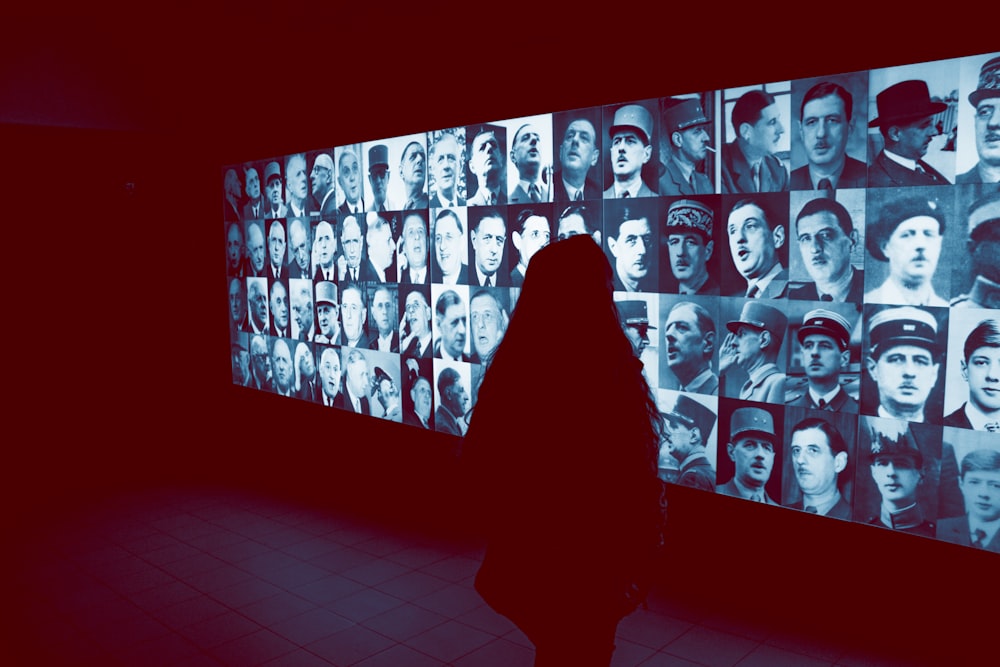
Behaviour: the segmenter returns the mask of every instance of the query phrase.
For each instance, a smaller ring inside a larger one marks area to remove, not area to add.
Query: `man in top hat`
[[[425,189],[426,175],[426,151],[423,143],[416,141],[411,141],[405,147],[402,154],[399,168],[405,191],[403,206],[403,210],[422,209],[428,208],[429,200]]]
[[[650,329],[656,330],[656,326],[651,326],[648,317],[646,300],[623,300],[616,303],[624,332],[631,343],[636,357],[639,358],[650,343],[648,333]]]
[[[315,283],[315,294],[317,331],[313,342],[331,345],[342,344],[336,283],[324,280]]]
[[[715,192],[711,180],[700,170],[709,151],[711,138],[709,132],[712,123],[703,112],[700,102],[696,99],[677,100],[669,98],[664,101],[664,108],[661,114],[662,123],[660,140],[663,171],[659,180],[659,195],[664,196],[708,194]]]
[[[877,408],[865,410],[881,417],[918,422],[928,421],[925,411],[926,402],[938,379],[940,350],[937,338],[938,323],[934,316],[926,310],[910,306],[900,306],[880,310],[872,316],[869,322],[869,353],[866,360],[866,367],[877,388],[878,400]],[[930,421],[937,421],[941,415],[930,415]]]
[[[678,390],[685,392],[716,395],[719,387],[719,377],[712,372],[711,362],[715,351],[715,323],[707,309],[700,304],[692,302],[679,302],[672,306],[664,322],[664,347],[666,363],[678,382]]]
[[[433,178],[434,191],[429,201],[429,207],[434,208],[449,208],[466,205],[466,200],[458,194],[460,171],[462,167],[462,151],[454,133],[446,131],[440,133],[430,148],[429,155],[429,170]]]
[[[786,405],[824,410],[856,413],[860,410],[857,401],[844,390],[840,383],[840,372],[850,361],[849,343],[852,324],[836,311],[819,308],[806,313],[797,334],[801,352],[801,359],[807,380],[806,386],[786,397]]]
[[[713,232],[714,211],[702,202],[691,199],[679,199],[670,205],[667,212],[665,225],[666,245],[671,272],[678,283],[677,292],[683,294],[718,295],[720,290],[717,280],[710,275],[707,263],[711,257],[714,249]]]
[[[870,441],[870,472],[881,497],[879,514],[867,518],[866,523],[905,532],[931,537],[935,536],[936,528],[934,523],[926,519],[918,503],[917,488],[923,481],[923,456],[909,428],[904,425],[901,431],[897,424],[868,422]]]
[[[279,164],[275,160],[267,164],[265,168],[265,189],[267,197],[267,204],[265,207],[265,211],[261,217],[270,218],[279,218],[287,216],[287,206],[283,199],[283,181]]]
[[[707,456],[708,439],[716,422],[716,415],[705,405],[681,393],[677,397],[675,404],[669,411],[661,413],[664,419],[664,429],[661,447],[666,446],[669,453],[679,464],[679,475],[675,481],[679,485],[714,492],[716,484],[716,471]]]
[[[646,108],[637,104],[628,104],[620,107],[615,111],[613,122],[609,130],[609,155],[614,181],[612,185],[604,191],[604,199],[610,199],[644,197],[655,197],[657,193],[646,184],[642,177],[642,169],[652,156],[653,117]]]
[[[777,438],[774,427],[774,420],[770,412],[761,408],[753,407],[743,407],[735,410],[730,417],[730,434],[726,448],[727,454],[735,466],[734,476],[727,482],[716,487],[717,493],[772,505],[778,505],[768,494],[765,488],[774,466]]]
[[[774,154],[784,130],[775,98],[769,93],[756,89],[745,92],[736,102],[732,111],[731,121],[736,137],[734,141],[724,146],[722,152],[722,192],[726,194],[769,192],[781,192],[789,190],[789,175],[784,163]]]
[[[940,519],[937,524],[936,537],[941,540],[966,546],[970,546],[1000,553],[1000,450],[979,448],[971,451],[963,457],[960,468],[959,484],[964,499],[965,513],[960,516]]]
[[[808,274],[813,280],[789,291],[788,298],[800,300],[861,303],[864,295],[864,271],[853,266],[851,262],[852,253],[859,240],[850,215],[844,205],[830,197],[818,197],[807,202],[797,214],[795,231],[802,260]]]
[[[807,163],[791,171],[790,189],[795,190],[817,190],[830,192],[839,188],[864,188],[867,183],[867,164],[847,155],[846,148],[855,126],[853,120],[853,99],[851,93],[842,86],[834,82],[822,81],[811,87],[803,97],[800,110],[799,134],[807,159]]]
[[[314,160],[312,169],[310,173],[311,189],[312,195],[317,203],[321,219],[329,221],[334,220],[336,215],[336,202],[334,180],[334,165],[332,157],[326,153],[320,153]]]
[[[599,161],[601,149],[599,142],[600,138],[591,119],[578,111],[573,111],[564,131],[559,150],[559,164],[553,178],[554,198],[555,202],[580,201],[603,198],[603,188],[593,176],[593,172]],[[558,122],[559,114],[553,118]]]
[[[390,208],[387,199],[387,191],[390,175],[388,156],[388,148],[383,144],[377,144],[370,147],[368,153],[368,176],[373,198],[370,210],[378,212],[384,212]]]
[[[516,130],[511,143],[510,158],[518,173],[518,183],[511,192],[509,198],[509,203],[537,203],[551,201],[549,186],[542,178],[543,168],[551,156],[550,147],[546,146],[546,155],[543,155],[541,137],[537,127],[529,123],[522,125]]]
[[[746,372],[749,378],[737,392],[733,386],[726,387],[726,395],[744,400],[784,404],[784,385],[786,377],[779,369],[776,363],[788,320],[783,312],[771,306],[755,301],[745,301],[739,319],[727,322],[727,328],[730,332],[724,341],[720,355],[720,374],[724,374],[734,365]]]
[[[967,249],[971,259],[971,272],[973,279],[971,289],[950,302],[951,307],[970,308],[989,308],[1000,309],[1000,190],[976,200],[969,206],[967,219],[968,229]]]
[[[979,158],[978,162],[966,172],[958,175],[955,180],[956,184],[977,183],[1000,183],[1000,56],[991,59],[982,66],[977,87],[967,98],[975,110],[975,129],[976,147]]]
[[[889,271],[883,284],[864,294],[864,302],[900,305],[927,306],[947,306],[948,302],[936,294],[931,282],[939,260],[945,224],[945,215],[939,202],[921,196],[904,194],[902,198],[891,201],[883,207],[877,220],[868,226],[865,242],[869,253],[875,260],[888,263]]]
[[[960,363],[962,377],[968,384],[968,401],[944,418],[944,425],[963,428],[1000,433],[1000,319],[983,319],[972,330],[966,338],[963,350],[963,357]]]
[[[888,87],[876,96],[877,117],[869,122],[868,127],[878,127],[884,139],[884,146],[869,168],[868,187],[896,187],[950,184],[945,177],[921,159],[926,153],[932,138],[938,134],[932,118],[947,108],[946,103],[931,101],[927,83],[921,80],[906,80]]]
[[[792,463],[792,475],[801,494],[799,499],[785,505],[789,507],[820,515],[847,520],[852,519],[851,502],[842,493],[838,482],[840,473],[848,468],[849,454],[845,438],[832,423],[821,417],[809,417],[799,422],[793,427],[787,451]]]

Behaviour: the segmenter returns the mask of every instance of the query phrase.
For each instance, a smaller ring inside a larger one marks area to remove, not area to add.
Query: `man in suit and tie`
[[[652,158],[653,118],[646,108],[638,104],[627,104],[618,108],[615,112],[612,124],[609,129],[609,157],[614,183],[604,191],[604,199],[610,199],[645,197],[655,197],[657,193],[643,181],[643,168]]]
[[[294,325],[292,337],[302,341],[311,342],[315,334],[314,326],[315,320],[315,313],[313,305],[313,283],[308,279],[292,279],[290,283],[292,311],[294,315],[293,320]]]
[[[496,348],[502,340],[509,322],[509,316],[496,291],[485,288],[476,289],[470,299],[470,316],[473,353],[471,357],[471,363],[482,364],[487,363]]]
[[[239,178],[235,169],[230,168],[226,172],[224,182],[224,192],[225,196],[224,211],[224,220],[228,222],[241,220],[240,213],[242,194],[242,188]]]
[[[372,390],[372,395],[381,409],[380,418],[393,421],[401,422],[402,416],[399,387],[393,377],[380,366],[375,366]]]
[[[443,130],[430,148],[429,159],[429,169],[433,179],[434,191],[429,200],[429,207],[434,208],[452,208],[456,206],[466,206],[466,200],[458,194],[458,186],[459,174],[462,167],[461,156],[462,151],[453,132]]]
[[[854,130],[853,111],[853,98],[850,92],[836,82],[824,81],[813,85],[803,96],[800,110],[799,135],[807,159],[807,163],[791,171],[791,190],[817,190],[830,192],[839,188],[864,188],[867,183],[867,165],[863,162],[846,155],[847,144]]]
[[[377,212],[387,211],[390,207],[387,198],[388,184],[391,177],[388,158],[388,147],[383,144],[377,144],[370,147],[368,152],[369,162],[368,167],[369,179],[372,195],[372,202],[370,210]]]
[[[349,282],[340,285],[341,311],[343,330],[343,345],[362,348],[368,348],[371,341],[366,329],[367,317],[367,308],[364,294],[359,283]]]
[[[594,205],[573,203],[565,207],[558,217],[557,222],[556,240],[563,240],[578,235],[589,235],[598,245],[602,245],[602,232],[595,219]],[[601,205],[596,205],[597,210],[602,212]]]
[[[411,141],[404,148],[400,162],[400,172],[405,192],[403,206],[403,210],[421,209],[428,208],[429,201],[425,190],[426,174],[426,151],[422,143],[415,141]]]
[[[529,122],[520,126],[515,133],[511,145],[510,158],[518,173],[518,183],[511,193],[509,199],[509,203],[537,203],[550,201],[550,193],[548,185],[543,179],[543,172],[546,166],[542,163],[549,155],[543,155],[540,133],[536,127]]]
[[[261,195],[261,185],[259,173],[254,165],[245,165],[244,170],[245,188],[247,199],[243,206],[242,213],[242,220],[260,219],[264,217],[265,211],[264,201]]]
[[[962,379],[968,384],[968,400],[957,409],[944,418],[944,425],[1000,433],[1000,320],[993,318],[986,318],[979,322],[966,337],[963,350],[963,357],[960,361]]]
[[[505,133],[503,128],[489,125],[485,125],[477,128],[469,144],[468,168],[476,182],[476,188],[473,195],[468,201],[468,206],[507,204],[507,199],[504,174]]]
[[[901,187],[925,185],[949,185],[949,180],[922,159],[927,152],[930,142],[938,134],[933,117],[948,108],[946,103],[931,100],[927,83],[921,80],[907,80],[895,84],[878,93],[876,100],[878,116],[869,122],[868,127],[877,127],[884,140],[884,147],[877,155],[869,168],[868,187]]]
[[[289,221],[288,237],[289,241],[289,278],[294,279],[302,278],[307,279],[311,278],[310,267],[310,254],[311,244],[309,240],[310,229],[302,219],[294,218]]]
[[[820,308],[806,313],[796,335],[800,345],[801,359],[807,380],[806,386],[786,397],[786,405],[824,410],[856,413],[860,410],[857,401],[844,390],[840,383],[841,370],[847,367],[850,359],[849,342],[853,324],[838,312]]]
[[[427,224],[424,212],[417,210],[404,212],[401,237],[398,242],[397,255],[399,259],[398,274],[399,282],[403,284],[428,284],[430,280],[428,268],[429,250]]]
[[[709,150],[714,151],[710,146],[712,122],[704,113],[700,102],[696,99],[678,99],[666,98],[661,116],[661,159],[663,163],[663,172],[659,181],[659,195],[664,196],[710,194],[714,192],[712,181],[703,172],[703,166]]]
[[[454,361],[470,362],[470,357],[465,351],[468,328],[466,307],[460,295],[455,290],[446,290],[440,294],[436,303],[435,328],[440,334],[434,345],[434,357]]]
[[[340,240],[339,245],[343,253],[344,263],[343,269],[339,275],[339,281],[358,282],[380,282],[365,252],[365,239],[367,231],[364,214],[344,216],[340,226]]]
[[[980,448],[971,451],[963,457],[960,467],[959,485],[965,502],[966,515],[941,519],[937,523],[936,537],[941,540],[966,546],[971,546],[1000,554],[1000,451],[988,448]]]
[[[274,336],[287,337],[291,337],[288,292],[284,282],[277,280],[271,281],[269,307],[271,318],[270,334]]]
[[[781,310],[755,300],[749,300],[744,303],[739,319],[727,322],[729,333],[722,344],[719,367],[722,377],[733,367],[741,368],[749,378],[739,389],[729,382],[725,388],[725,395],[742,400],[784,404],[785,400],[784,386],[786,377],[776,364],[787,324],[787,318]]]
[[[429,379],[417,374],[411,383],[410,396],[413,406],[412,410],[408,409],[403,411],[403,423],[409,425],[427,429],[431,428],[430,420],[432,408],[432,389]]]
[[[268,298],[267,279],[263,277],[249,277],[247,279],[248,300],[250,316],[249,320],[252,333],[267,334],[270,329],[270,318],[268,310]]]
[[[227,235],[227,275],[231,277],[242,278],[246,277],[246,272],[247,268],[246,263],[244,239],[241,223],[237,221],[228,222]]]
[[[542,248],[549,244],[552,235],[549,220],[544,209],[540,207],[524,208],[518,212],[511,236],[511,241],[518,253],[518,263],[510,272],[511,286],[516,287],[522,286],[531,257]]]
[[[731,121],[736,137],[732,142],[724,145],[722,151],[722,194],[782,192],[789,190],[789,177],[787,169],[783,163],[774,153],[785,130],[780,119],[781,114],[774,96],[762,90],[754,89],[746,92],[737,100],[732,110]]]
[[[406,295],[404,303],[404,316],[400,325],[400,347],[403,357],[416,358],[432,358],[432,347],[431,310],[428,297],[424,292],[427,288],[423,287],[413,287]]]
[[[291,398],[293,394],[294,368],[291,352],[286,341],[282,338],[275,337],[272,343],[271,354],[271,363],[273,374],[272,390],[278,395]]]
[[[678,380],[678,390],[691,393],[717,395],[719,386],[719,378],[712,370],[712,360],[715,353],[716,325],[709,311],[700,304],[692,302],[678,302],[672,306],[664,322],[665,352],[665,359],[669,369]]]
[[[245,280],[240,278],[234,277],[230,279],[229,292],[230,318],[230,324],[231,336],[235,336],[237,332],[246,332],[251,330],[248,318],[247,296]]]
[[[267,164],[265,168],[265,185],[267,200],[264,213],[259,217],[268,218],[282,218],[287,216],[287,206],[283,198],[283,181],[279,164],[275,160]]]
[[[459,436],[463,436],[468,428],[464,418],[469,401],[469,394],[462,383],[461,376],[454,368],[446,367],[439,374],[437,383],[440,399],[438,407],[435,413],[435,427],[437,431]]]
[[[322,392],[319,402],[328,407],[334,407],[346,410],[344,403],[344,394],[342,390],[342,366],[338,348],[323,346],[320,356],[320,362],[318,370],[320,377]]]
[[[506,245],[507,233],[506,222],[502,213],[496,207],[482,207],[468,212],[472,221],[470,225],[470,238],[474,270],[469,273],[469,281],[472,286],[506,286],[508,283],[505,269],[504,252]]]
[[[254,334],[250,342],[250,352],[251,372],[250,379],[246,386],[261,391],[272,391],[272,384],[270,360],[265,334]]]
[[[345,395],[343,405],[345,410],[359,414],[367,415],[371,414],[368,396],[371,387],[369,365],[368,360],[360,349],[355,348],[344,351],[345,385]]]
[[[270,260],[268,270],[268,277],[272,280],[279,280],[288,278],[285,265],[286,257],[286,238],[284,225],[282,220],[276,219],[270,223],[268,238],[268,248]]]
[[[729,212],[727,228],[731,256],[736,269],[746,281],[745,297],[757,299],[778,299],[786,296],[788,283],[788,273],[781,261],[780,252],[786,241],[785,221],[788,211],[762,196],[740,198]],[[732,295],[739,295],[745,291],[741,289]]]
[[[339,147],[338,173],[337,180],[340,191],[344,196],[344,201],[338,208],[338,212],[341,216],[358,214],[364,210],[364,203],[362,199],[362,186],[360,174],[359,159],[356,145]]]
[[[260,221],[252,221],[247,223],[247,246],[248,266],[247,277],[267,277],[265,241],[263,230],[263,223]]]
[[[632,202],[617,202],[605,206],[607,248],[611,258],[614,271],[614,287],[615,291],[640,292],[657,291],[655,260],[657,252],[656,237],[653,231],[653,223],[656,219],[656,200],[641,200]]]
[[[758,407],[742,407],[735,410],[730,417],[730,432],[726,448],[727,457],[733,461],[735,468],[734,476],[727,482],[716,487],[717,493],[772,505],[778,505],[767,492],[766,485],[770,479],[776,456],[776,446],[780,441],[775,432],[775,420],[770,412]]]
[[[307,217],[317,211],[315,204],[311,199],[309,181],[306,171],[306,161],[304,153],[297,153],[288,157],[286,163],[286,188],[288,200],[288,217]]]
[[[599,162],[601,153],[600,138],[595,128],[595,124],[591,118],[579,111],[571,112],[563,134],[559,150],[559,166],[553,177],[554,201],[561,202],[599,199],[603,197],[603,188],[594,177],[595,169]],[[563,119],[557,114],[554,118],[557,128]]]
[[[461,260],[467,249],[463,222],[455,209],[441,209],[438,213],[433,227],[434,251],[436,261],[434,281],[447,285],[468,284],[468,265]]]
[[[337,238],[332,225],[326,221],[320,221],[315,227],[312,255],[317,259],[313,278],[314,282],[319,281],[336,281],[340,278],[337,274],[336,260],[337,256]]]
[[[851,262],[852,253],[859,240],[850,215],[846,208],[834,198],[818,197],[807,202],[800,211],[796,219],[796,235],[799,249],[806,271],[813,280],[789,291],[789,298],[800,300],[861,303],[864,295],[864,271],[853,266]]]
[[[333,177],[334,171],[334,163],[329,153],[320,153],[315,159],[310,173],[311,187],[311,193],[317,205],[320,217],[324,220],[334,220],[336,216],[336,201],[334,181]]]
[[[394,286],[390,287],[384,284],[379,284],[372,290],[370,299],[372,324],[374,325],[375,332],[369,345],[369,349],[395,353],[400,353],[398,332],[395,327],[396,309],[395,304],[397,300]]]
[[[851,520],[852,512],[850,499],[841,490],[840,475],[848,466],[850,456],[845,438],[831,422],[821,417],[809,417],[798,422],[793,428],[787,451],[792,463],[790,470],[796,486],[801,493],[801,497],[793,502],[786,502],[785,506],[823,516]]]

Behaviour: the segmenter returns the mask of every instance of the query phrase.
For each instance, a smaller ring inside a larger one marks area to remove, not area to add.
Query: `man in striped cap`
[[[938,381],[940,362],[940,347],[937,339],[938,323],[934,316],[927,310],[911,306],[899,306],[878,311],[869,321],[869,352],[865,367],[877,387],[878,397],[876,416],[918,422],[925,422],[925,408],[928,397]]]
[[[833,411],[856,413],[860,410],[857,401],[844,390],[840,383],[841,369],[846,367],[850,358],[849,346],[851,326],[847,319],[835,311],[819,308],[806,313],[797,334],[801,353],[801,361],[808,381],[805,387],[786,397],[786,405]]]

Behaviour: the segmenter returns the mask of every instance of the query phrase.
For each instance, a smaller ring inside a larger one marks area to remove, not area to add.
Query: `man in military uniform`
[[[614,115],[613,123],[609,130],[609,158],[615,182],[604,191],[604,199],[645,197],[654,197],[658,194],[643,181],[643,167],[652,158],[653,117],[643,106],[636,104],[628,104],[617,109]]]
[[[734,364],[746,372],[749,378],[737,392],[733,387],[726,387],[726,395],[744,400],[784,404],[785,375],[778,367],[776,362],[788,320],[783,312],[776,308],[750,299],[744,303],[739,319],[727,323],[727,328],[730,332],[724,340],[720,354],[720,375],[724,375]]]
[[[931,101],[927,82],[920,80],[909,80],[896,83],[876,95],[877,117],[868,123],[868,127],[878,127],[884,139],[884,148],[877,155],[868,170],[868,187],[901,187],[927,185],[948,185],[949,181],[921,158],[926,154],[931,139],[938,134],[933,121],[935,115],[947,109],[947,103]]]
[[[758,407],[737,408],[732,414],[730,420],[730,434],[726,448],[728,456],[735,464],[735,475],[727,482],[716,487],[717,493],[772,505],[778,505],[768,494],[765,487],[769,479],[774,465],[777,438],[774,427],[774,420],[770,412]]]
[[[669,98],[664,101],[664,108],[661,115],[662,129],[660,143],[663,172],[659,180],[659,195],[666,196],[710,194],[714,192],[712,182],[700,169],[709,150],[711,122],[704,113],[698,99],[677,100]]]
[[[720,289],[717,280],[710,275],[707,264],[714,250],[713,231],[714,214],[711,208],[698,201],[690,199],[681,199],[672,203],[668,209],[665,224],[666,246],[671,272],[678,283],[677,291],[681,294],[719,295]]]
[[[657,327],[650,325],[647,312],[647,302],[643,300],[627,300],[616,302],[624,332],[631,343],[636,357],[641,358],[643,351],[649,346],[650,342],[648,331]]]
[[[714,492],[716,481],[715,470],[708,458],[706,449],[708,438],[716,421],[716,416],[708,407],[684,394],[678,394],[675,404],[669,411],[662,413],[665,427],[661,446],[667,446],[670,455],[679,463],[679,475],[676,481],[678,485]]]
[[[973,282],[970,291],[952,300],[951,307],[1000,308],[1000,192],[995,192],[973,202],[968,210],[968,229],[969,235],[967,246],[972,265]]]
[[[869,422],[870,448],[870,472],[881,497],[880,513],[866,518],[866,523],[905,532],[931,537],[935,537],[936,525],[926,518],[918,502],[917,489],[923,481],[923,457],[909,428],[903,431],[885,432],[876,424]]]
[[[991,59],[982,66],[977,87],[968,97],[969,101],[975,109],[975,132],[976,146],[979,160],[972,168],[956,177],[956,184],[977,183],[1000,183],[1000,56]]]
[[[802,326],[798,329],[797,336],[800,346],[802,361],[807,380],[806,386],[786,397],[786,405],[833,411],[857,413],[859,408],[858,402],[844,390],[840,383],[840,371],[848,364],[850,355],[849,348],[851,325],[846,318],[836,312],[821,308],[810,311],[804,316]]]

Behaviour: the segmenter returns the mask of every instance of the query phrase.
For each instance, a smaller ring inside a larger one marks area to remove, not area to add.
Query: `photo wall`
[[[604,248],[615,275],[615,296],[624,329],[658,398],[665,425],[659,460],[660,476],[669,483],[1000,553],[1000,51],[947,60],[639,100],[452,127],[340,146],[316,146],[221,168],[223,230],[234,384],[462,438],[492,353],[501,341],[533,254],[546,245],[582,233]]]

